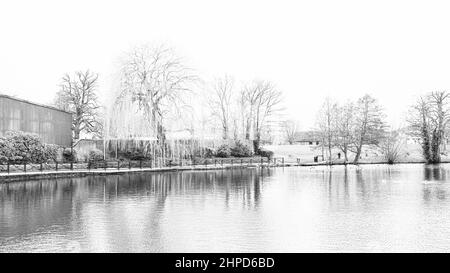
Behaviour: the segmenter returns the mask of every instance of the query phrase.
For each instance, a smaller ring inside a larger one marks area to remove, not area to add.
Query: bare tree
[[[160,143],[164,142],[165,138],[165,122],[167,118],[174,115],[181,116],[183,111],[189,107],[185,100],[185,95],[192,91],[192,84],[196,79],[191,70],[182,63],[181,59],[176,56],[172,49],[162,46],[156,47],[142,46],[136,48],[127,54],[123,61],[123,65],[121,71],[121,93],[117,99],[119,101],[128,94],[131,94],[132,100],[138,104],[139,108],[143,110]]]
[[[318,114],[317,119],[317,123],[318,131],[319,135],[322,140],[322,145],[327,148],[328,154],[328,162],[332,162],[332,149],[334,145],[334,141],[336,136],[336,130],[337,108],[337,104],[328,97],[323,104]]]
[[[447,130],[448,124],[450,120],[450,109],[449,107],[450,93],[443,91],[429,93],[426,97],[421,97],[415,105],[411,109],[410,116],[408,120],[410,125],[411,133],[420,138],[424,158],[429,163],[437,163],[441,162],[441,148],[444,143],[445,133]]]
[[[212,115],[217,118],[220,122],[222,128],[223,136],[222,134],[223,139],[229,139],[230,127],[235,127],[231,120],[232,118],[231,110],[232,104],[233,86],[234,82],[232,78],[228,76],[215,80],[217,81],[214,84],[211,92],[209,98],[209,105],[212,111]]]
[[[431,151],[430,126],[430,122],[429,115],[430,113],[428,101],[425,97],[420,97],[416,103],[416,104],[412,106],[408,116],[407,120],[409,124],[410,134],[415,137],[419,139],[422,148],[422,152],[424,159],[428,162],[432,162]]]
[[[252,101],[249,97],[249,89],[243,87],[238,95],[237,100],[238,109],[240,117],[240,125],[243,137],[247,140],[250,140],[250,136],[252,123],[252,116],[251,118],[252,112]]]
[[[350,147],[355,154],[354,163],[357,164],[360,158],[363,146],[368,145],[378,145],[383,136],[385,127],[384,114],[381,108],[376,99],[369,95],[365,95],[357,101],[355,109],[355,118],[354,131],[353,133],[354,137],[354,141]]]
[[[445,132],[449,121],[450,116],[449,101],[450,97],[450,93],[443,91],[439,91],[437,92],[433,92],[429,95],[430,107],[430,119],[432,127],[431,136],[431,149],[432,163],[437,163],[441,162],[441,147],[443,143],[444,137]]]
[[[98,103],[98,99],[96,93],[98,74],[92,72],[88,70],[84,72],[80,71],[75,72],[74,75],[65,74],[62,79],[59,92],[56,95],[55,102],[55,106],[61,109],[68,111],[73,112],[73,119],[72,126],[74,139],[79,139],[82,132],[87,133],[91,133],[95,135],[102,135],[102,124],[99,117],[99,111],[100,107]]]
[[[354,105],[352,102],[348,102],[342,106],[338,106],[337,111],[337,117],[335,125],[336,125],[336,134],[334,144],[333,146],[337,147],[339,149],[343,152],[345,158],[345,162],[349,161],[348,160],[348,156],[349,148],[353,140],[354,120]]]
[[[246,101],[249,105],[249,110],[253,128],[254,134],[254,150],[257,152],[260,148],[261,135],[263,128],[269,125],[270,118],[274,116],[277,112],[281,110],[280,105],[282,101],[281,96],[281,92],[276,89],[274,85],[270,82],[266,81],[256,81],[251,85],[246,87],[245,94]]]
[[[282,123],[282,127],[287,141],[291,146],[295,141],[296,134],[298,131],[298,124],[296,121],[292,120],[287,120],[283,122]]]

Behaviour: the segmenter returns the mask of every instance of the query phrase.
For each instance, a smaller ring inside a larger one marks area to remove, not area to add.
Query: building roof
[[[46,105],[33,102],[31,102],[27,100],[21,99],[11,96],[3,94],[0,93],[0,98],[5,98],[18,101],[21,102],[33,105],[46,108],[53,110],[59,111],[62,112],[69,114],[73,114],[72,112],[66,111],[53,106]]]

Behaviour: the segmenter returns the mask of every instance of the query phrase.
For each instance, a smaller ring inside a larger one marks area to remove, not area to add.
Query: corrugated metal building
[[[20,131],[37,134],[40,136],[44,143],[55,144],[66,147],[70,147],[72,139],[71,122],[72,124],[72,114],[54,107],[38,104],[4,95],[0,94],[0,136],[4,136],[7,131]]]

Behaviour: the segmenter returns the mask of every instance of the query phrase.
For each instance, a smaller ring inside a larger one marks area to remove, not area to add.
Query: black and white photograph
[[[353,1],[296,1],[118,0],[114,1],[88,0],[1,0],[0,5],[0,253],[120,253],[177,254],[170,262],[170,268],[203,272],[216,267],[271,270],[282,262],[271,254],[294,253],[449,253],[450,246],[450,3],[446,1]],[[201,254],[223,253],[225,258],[201,258]],[[190,259],[187,254],[196,254],[197,259]]]

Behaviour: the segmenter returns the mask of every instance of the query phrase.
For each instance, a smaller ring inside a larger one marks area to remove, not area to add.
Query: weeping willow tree
[[[153,47],[146,45],[135,48],[126,54],[121,63],[122,63],[119,75],[120,81],[119,85],[120,91],[114,102],[114,106],[118,109],[127,105],[134,111],[142,114],[146,122],[145,126],[138,126],[147,133],[151,129],[159,144],[164,144],[166,136],[166,128],[169,122],[183,116],[183,114],[190,106],[184,99],[191,93],[194,81],[197,79],[193,74],[191,69],[184,65],[180,58],[175,55],[173,49],[163,46]],[[129,115],[126,112],[120,115]],[[128,120],[127,124],[133,122]]]

